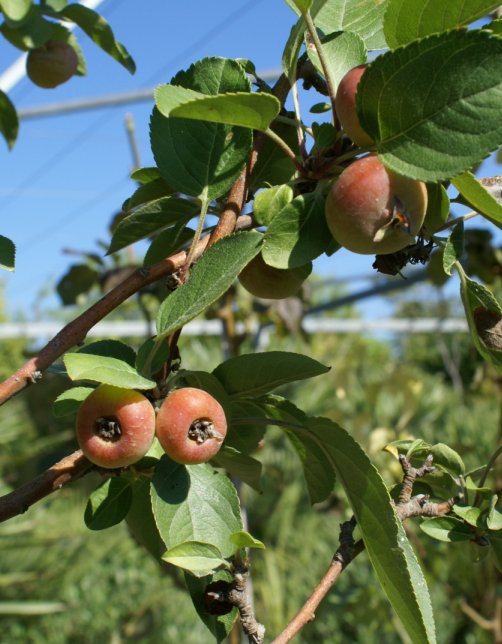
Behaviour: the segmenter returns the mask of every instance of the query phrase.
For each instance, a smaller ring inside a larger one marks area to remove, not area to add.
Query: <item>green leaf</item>
[[[59,15],[74,22],[102,49],[129,71],[132,75],[136,70],[136,66],[132,58],[124,46],[115,39],[113,32],[106,20],[96,12],[89,8],[76,3],[72,3],[64,8]]]
[[[154,519],[150,495],[151,481],[149,477],[141,476],[131,481],[130,485],[132,492],[132,500],[130,508],[126,518],[126,522],[131,535],[137,543],[143,547],[158,561],[167,548],[161,538]]]
[[[487,15],[500,4],[496,1],[490,0],[449,0],[438,10],[437,0],[422,0],[418,2],[414,0],[388,0],[384,21],[384,32],[388,45],[392,49],[429,35],[459,28]]]
[[[135,191],[123,204],[122,209],[125,213],[127,213],[138,206],[170,195],[173,193],[173,189],[169,186],[165,180],[160,177],[142,184]]]
[[[244,127],[264,131],[276,117],[280,110],[280,104],[277,98],[270,94],[245,92],[220,94],[211,96],[175,85],[165,84],[156,88],[154,96],[157,109],[166,117],[191,119]]]
[[[133,171],[130,176],[132,180],[137,182],[140,184],[146,184],[160,178],[160,173],[158,168],[150,166],[146,167],[139,168]]]
[[[499,497],[495,494],[491,496],[488,514],[486,521],[486,525],[489,530],[497,531],[502,529],[502,511],[498,510],[496,506]]]
[[[291,1],[302,14],[308,13],[307,12],[311,6],[313,0],[291,0]]]
[[[315,192],[298,196],[281,210],[274,218],[265,234],[265,242],[262,254],[267,264],[282,269],[299,267],[304,265],[317,257],[325,251],[332,240],[332,236],[327,226],[324,211],[324,199],[320,193]]]
[[[222,566],[228,566],[226,560],[222,558],[219,549],[211,544],[198,541],[186,541],[175,546],[169,549],[162,557],[164,561],[173,565],[187,570],[197,577],[204,577],[210,574]]]
[[[202,578],[198,578],[185,572],[185,581],[195,608],[200,618],[212,634],[218,644],[226,640],[238,615],[236,607],[228,614],[218,616],[209,614],[207,611],[205,603],[205,592],[207,587],[210,583],[222,580],[231,583],[233,579],[230,573],[226,570],[219,570],[213,576]]]
[[[258,492],[262,492],[261,476],[263,467],[261,462],[246,454],[240,452],[234,448],[224,444],[217,454],[211,460],[212,464],[216,467],[224,469],[228,473],[237,477],[242,481]]]
[[[11,25],[14,23],[14,27],[17,23],[22,23],[27,17],[32,7],[31,0],[1,0],[0,5],[2,11],[5,16],[6,22]]]
[[[250,548],[260,549],[264,549],[267,547],[259,540],[254,538],[252,535],[245,531],[240,531],[230,536],[231,543],[234,543],[237,549]]]
[[[170,295],[160,306],[157,317],[157,331],[164,336],[169,335],[203,312],[214,302],[226,292],[240,272],[260,250],[262,237],[259,233],[252,231],[238,233],[220,240],[207,250],[190,272],[189,280]]]
[[[76,304],[80,295],[88,293],[92,287],[98,284],[98,279],[99,275],[97,271],[86,264],[73,264],[62,278],[57,282],[56,289],[63,305],[66,306]]]
[[[484,521],[481,520],[481,516],[482,512],[479,507],[469,506],[454,505],[453,512],[465,522],[474,527],[478,527],[480,528],[484,527]]]
[[[457,268],[461,281],[460,287],[461,295],[470,331],[479,353],[500,372],[502,371],[502,308],[491,292],[487,288],[471,279],[466,275],[461,265],[457,263]]]
[[[80,350],[80,353],[90,354],[98,356],[104,356],[124,361],[133,367],[136,361],[136,354],[133,348],[123,342],[116,340],[99,340],[83,346]]]
[[[172,461],[165,455],[157,465],[153,479],[151,494],[153,510],[158,529],[168,549],[172,548],[187,541],[199,541],[210,544],[219,549],[223,559],[234,554],[235,547],[230,540],[231,535],[243,529],[236,490],[227,476],[217,472],[207,464],[186,467]]]
[[[311,12],[317,27],[327,34],[337,31],[352,32],[358,35],[364,41],[366,49],[370,50],[387,48],[383,33],[384,16],[387,0],[380,1],[370,0],[314,0]]]
[[[16,248],[13,242],[8,238],[0,235],[0,266],[5,269],[9,271],[15,271],[15,258]]]
[[[331,110],[331,104],[326,102],[320,102],[315,104],[310,107],[309,112],[314,114],[318,114],[327,112]]]
[[[493,494],[491,488],[487,487],[480,487],[476,484],[471,476],[467,475],[465,482],[465,488],[468,494],[474,494],[478,495],[485,501],[489,501]],[[478,469],[474,472],[480,475],[486,471],[484,466]]]
[[[167,227],[180,222],[186,223],[200,212],[200,207],[188,200],[171,196],[167,196],[148,203],[134,211],[133,213],[122,219],[114,231],[107,255],[118,251]]]
[[[143,264],[145,267],[150,266],[180,251],[188,246],[194,236],[194,229],[187,227],[184,223],[180,223],[167,229],[157,234],[155,238],[151,243],[143,259]]]
[[[427,190],[428,196],[426,216],[425,215],[424,226],[430,234],[434,234],[447,220],[450,212],[450,200],[447,192],[443,185],[439,183],[435,183],[433,184],[427,184]]]
[[[423,521],[420,525],[421,530],[429,536],[437,540],[447,542],[454,542],[471,540],[473,536],[473,532],[469,528],[463,521],[454,517],[434,517]]]
[[[337,85],[348,71],[361,64],[366,63],[367,59],[367,51],[364,42],[360,36],[350,31],[339,32],[331,33],[321,39],[325,55],[328,61],[330,71],[330,75]],[[307,44],[307,52],[310,59],[320,74],[324,76],[324,71],[320,62],[315,46],[312,44]]]
[[[45,7],[50,8],[54,11],[58,12],[62,10],[68,3],[68,0],[41,0],[40,4],[44,9],[47,8]]]
[[[19,121],[16,109],[15,107],[8,97],[4,92],[0,91],[0,131],[5,139],[9,149],[12,149],[17,138],[19,129]]]
[[[443,269],[447,275],[451,275],[453,267],[459,262],[464,250],[464,226],[462,221],[455,225],[450,235],[444,248],[443,259]]]
[[[265,420],[265,414],[262,408],[253,401],[242,399],[233,399],[230,406],[232,422],[229,425],[224,445],[236,449],[239,453],[250,454],[259,448],[260,442],[263,438],[265,433],[267,424]]]
[[[502,18],[498,18],[493,20],[489,23],[483,26],[483,29],[485,29],[489,30],[498,35],[502,35]]]
[[[305,424],[305,415],[289,401],[279,401],[275,404],[269,397],[270,402],[266,407],[269,416],[290,423],[290,428],[283,429],[296,452],[301,462],[304,476],[306,481],[311,504],[319,503],[327,499],[333,491],[336,479],[335,470],[323,446],[319,445],[317,439],[307,435],[298,436],[297,425]]]
[[[292,201],[294,197],[294,193],[292,187],[287,184],[284,184],[260,191],[254,199],[253,210],[254,217],[259,224],[265,226],[269,226],[276,214],[284,207]]]
[[[142,377],[138,372],[125,361],[110,357],[80,353],[69,353],[64,355],[64,363],[69,376],[73,380],[88,380],[111,385],[128,389],[135,389],[146,390],[155,387],[155,382]]]
[[[366,49],[385,49],[386,45],[383,33],[383,23],[386,0],[382,2],[375,2],[375,0],[314,0],[310,12],[317,28],[326,34],[330,34],[334,32],[351,32],[357,34],[363,41]],[[306,29],[303,19],[300,19],[293,27],[283,52],[282,63],[284,71],[291,83],[295,82],[297,62],[303,42],[304,33]]]
[[[472,173],[467,172],[462,175],[453,178],[451,182],[457,189],[462,196],[474,209],[499,228],[502,228],[502,204],[493,197],[490,193],[476,178]]]
[[[63,27],[45,19],[42,15],[39,8],[34,6],[27,18],[21,25],[11,26],[6,22],[0,26],[0,32],[11,44],[20,49],[25,51],[31,49],[37,48],[41,46],[58,32],[67,30]]]
[[[84,520],[88,528],[92,530],[100,530],[108,528],[119,523],[125,518],[129,511],[132,501],[132,491],[129,483],[126,479],[118,477],[112,477],[103,482],[91,495],[87,504],[84,515]]]
[[[155,336],[146,340],[139,348],[136,361],[136,368],[139,373],[148,377],[158,372],[169,357],[170,349],[168,343],[163,343],[156,347],[155,344]],[[153,359],[150,357],[154,351]]]
[[[284,384],[314,377],[328,372],[330,368],[307,356],[289,352],[273,351],[262,353],[245,354],[230,359],[217,366],[213,372],[228,393],[234,396],[253,398],[267,393]]]
[[[459,476],[465,474],[465,466],[463,460],[457,452],[447,445],[443,443],[436,443],[429,451],[433,457],[433,465],[443,468],[455,476]]]
[[[151,145],[153,154],[162,176],[174,190],[205,200],[215,199],[228,191],[244,167],[252,145],[252,133],[250,129],[189,119],[166,118],[154,107],[150,123]],[[178,73],[171,84],[212,96],[229,92],[249,92],[250,85],[241,66],[234,61],[221,58],[209,58],[192,65],[187,72]]]
[[[452,31],[404,46],[378,57],[365,72],[358,87],[356,108],[363,128],[376,142],[378,154],[387,167],[401,174],[425,181],[443,180],[459,174],[469,169],[502,143],[502,120],[500,116],[499,80],[502,74],[502,40],[485,31]]]
[[[54,402],[53,407],[53,412],[55,417],[61,417],[67,415],[76,413],[81,404],[94,389],[89,387],[72,387],[58,396]]]
[[[323,449],[338,479],[342,483],[360,528],[369,557],[384,591],[412,641],[434,643],[436,639],[432,609],[426,583],[403,527],[395,513],[386,487],[379,474],[360,447],[349,434],[335,423],[325,418],[309,419],[307,429],[291,429],[300,441],[317,442],[319,448]]]
[[[251,175],[250,184],[250,192],[254,193],[262,187],[277,186],[281,186],[289,181],[294,176],[296,169],[291,161],[271,138],[267,137],[260,151],[257,162]],[[295,154],[299,154],[299,143],[296,128],[290,124],[279,122],[274,122],[271,128],[280,138],[288,144]]]

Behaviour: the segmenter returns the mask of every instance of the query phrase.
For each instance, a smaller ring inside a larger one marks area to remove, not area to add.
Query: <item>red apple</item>
[[[363,129],[360,124],[356,109],[356,100],[357,88],[361,77],[365,71],[368,65],[364,64],[356,67],[350,70],[342,79],[337,89],[335,100],[335,106],[336,114],[345,132],[356,145],[362,147],[369,147],[373,145],[374,141]]]
[[[28,54],[26,65],[27,75],[33,83],[43,88],[53,88],[67,81],[76,73],[78,65],[78,57],[71,45],[63,41],[53,40],[49,40],[41,47],[31,50]]]
[[[357,160],[347,167],[333,183],[326,200],[325,213],[329,229],[336,241],[349,250],[363,254],[389,254],[404,248],[413,242],[423,223],[427,207],[427,191],[424,183],[400,175],[386,168],[375,154]]]
[[[117,468],[129,466],[142,458],[148,451],[154,439],[156,418],[154,408],[148,399],[139,392],[103,384],[95,389],[84,401],[79,409],[76,424],[77,439],[84,454],[93,463],[104,468]]]
[[[166,454],[173,460],[182,464],[196,464],[206,462],[216,455],[220,449],[227,432],[227,423],[224,411],[216,399],[204,390],[190,387],[173,390],[167,397],[158,411],[156,433],[159,441]]]

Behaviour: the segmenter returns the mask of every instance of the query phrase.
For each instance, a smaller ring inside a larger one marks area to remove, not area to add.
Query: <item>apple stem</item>
[[[114,417],[101,417],[95,420],[96,426],[95,433],[101,439],[108,442],[115,442],[122,436],[122,431],[118,420]]]
[[[202,444],[211,438],[214,438],[221,441],[225,438],[221,433],[216,430],[212,421],[205,419],[198,419],[193,421],[188,430],[188,438],[194,441],[198,444]]]

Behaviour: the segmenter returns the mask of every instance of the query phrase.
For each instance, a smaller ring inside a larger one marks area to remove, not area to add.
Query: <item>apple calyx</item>
[[[221,433],[216,430],[213,422],[206,419],[198,419],[193,421],[188,430],[187,435],[190,440],[192,440],[198,444],[202,444],[211,438],[221,441],[223,441],[225,437]]]
[[[412,240],[414,236],[412,230],[412,223],[411,218],[404,205],[398,197],[395,194],[393,198],[394,203],[391,211],[389,211],[390,220],[376,232],[373,238],[373,241],[378,243],[385,239],[386,235],[395,233],[393,232],[397,230],[403,233],[409,235]]]
[[[98,417],[95,422],[95,434],[104,441],[115,442],[122,436],[122,430],[119,422],[116,417]]]

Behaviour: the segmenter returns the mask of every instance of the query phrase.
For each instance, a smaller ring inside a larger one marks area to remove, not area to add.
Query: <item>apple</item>
[[[302,266],[289,269],[282,269],[270,266],[266,264],[261,253],[252,259],[248,265],[240,272],[238,279],[242,286],[250,293],[256,297],[266,299],[282,299],[296,294],[305,280],[310,274],[313,267],[310,263]]]
[[[365,64],[356,67],[347,72],[340,82],[337,89],[335,100],[335,106],[336,114],[344,131],[357,146],[364,147],[369,147],[373,145],[374,141],[363,129],[360,124],[356,109],[356,100],[357,88],[361,77],[369,65]]]
[[[75,75],[78,65],[78,58],[76,52],[67,42],[55,40],[49,40],[41,47],[31,50],[28,54],[26,65],[27,75],[33,83],[43,88],[53,88],[65,82]]]
[[[363,254],[387,254],[397,252],[413,242],[423,223],[427,207],[427,191],[424,183],[400,175],[386,168],[376,155],[369,155],[352,162],[331,185],[326,202],[325,213],[328,226],[335,240],[350,251]]]
[[[173,390],[166,398],[158,411],[156,431],[157,437],[166,454],[173,460],[182,464],[196,464],[206,462],[216,455],[220,449],[227,432],[227,423],[224,410],[215,398],[205,391],[197,388],[187,387]]]
[[[126,467],[140,460],[148,451],[154,439],[156,418],[155,411],[149,400],[137,391],[101,384],[84,401],[79,409],[76,422],[77,440],[85,456],[93,463],[104,468],[115,468]]]

